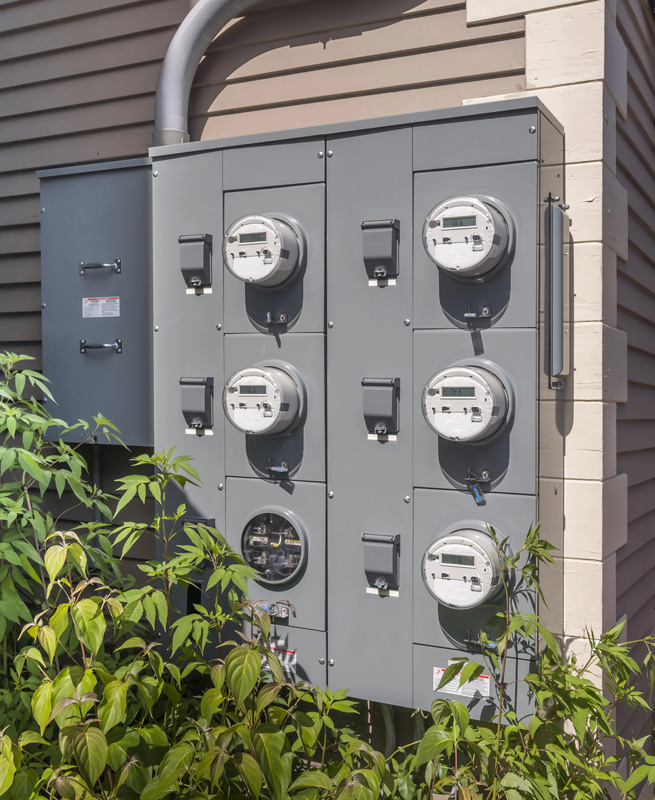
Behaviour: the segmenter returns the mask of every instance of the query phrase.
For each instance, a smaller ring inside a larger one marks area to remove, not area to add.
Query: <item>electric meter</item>
[[[507,390],[497,375],[484,368],[471,366],[453,366],[441,371],[431,378],[424,390],[422,400],[422,407],[425,418],[432,429],[440,436],[449,440],[461,442],[475,442],[488,438],[506,421],[509,407]]]
[[[282,368],[270,366],[244,368],[235,373],[228,381],[225,387],[223,397],[224,410],[230,422],[238,429],[245,433],[255,435],[280,433],[288,428],[298,416],[300,408],[300,388],[292,376]]]
[[[224,238],[224,260],[227,267],[234,276],[242,281],[270,287],[279,285],[288,279],[300,264],[301,244],[298,234],[288,222],[270,216],[250,215],[239,219],[230,226]]]
[[[508,250],[510,241],[510,231],[507,221],[499,209],[491,201],[463,196],[449,199],[435,207],[427,217],[423,232],[424,247],[428,255],[435,264],[448,273],[466,278],[474,278],[485,274],[497,266]]]
[[[287,583],[297,576],[303,567],[306,555],[305,537],[301,527],[297,522],[292,522],[282,514],[266,511],[255,515],[247,523],[241,536],[241,550],[246,564],[258,572],[257,580],[265,583],[274,584]]]
[[[428,590],[442,605],[458,609],[466,609],[481,605],[493,598],[502,589],[501,576],[501,564],[496,545],[489,535],[478,530],[470,529],[462,529],[448,534],[438,539],[428,548],[423,557],[422,568],[423,579]]]

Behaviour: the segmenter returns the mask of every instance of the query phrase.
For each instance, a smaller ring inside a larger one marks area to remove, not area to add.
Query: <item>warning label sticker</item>
[[[456,675],[452,680],[439,689],[437,689],[446,668],[437,667],[433,667],[433,691],[465,697],[489,697],[491,689],[491,677],[484,674],[460,687],[459,680],[461,672]]]
[[[296,675],[297,665],[297,653],[293,650],[286,649],[284,640],[272,641],[267,649],[276,655],[280,662],[286,679],[292,683],[296,683],[297,679]],[[270,673],[270,669],[266,658],[263,653],[261,657],[262,665],[262,671],[266,673]]]
[[[87,298],[83,298],[83,318],[97,318],[120,317],[120,297],[91,297]]]

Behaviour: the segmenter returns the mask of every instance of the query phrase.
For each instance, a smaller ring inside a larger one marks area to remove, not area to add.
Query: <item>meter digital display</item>
[[[466,217],[445,217],[442,222],[443,228],[477,227],[477,216],[468,216]]]
[[[429,258],[441,269],[450,274],[465,278],[477,278],[489,272],[500,263],[508,251],[510,242],[510,230],[508,222],[501,211],[490,199],[467,196],[451,198],[437,205],[426,218],[423,231],[423,244]]]
[[[262,582],[273,584],[287,583],[297,576],[303,566],[306,555],[305,538],[300,526],[278,513],[270,512],[262,512],[250,519],[243,530],[241,540],[241,550],[246,564],[256,570],[259,574],[256,579]]]
[[[240,218],[231,224],[224,237],[223,254],[226,267],[238,280],[263,286],[278,286],[289,278],[299,265],[301,247],[298,233],[289,223],[271,216],[251,215]]]
[[[466,528],[452,532],[436,540],[425,552],[422,564],[422,574],[425,585],[431,595],[443,605],[457,609],[473,608],[489,601],[502,589],[501,573],[502,569],[499,552],[491,536],[479,530]]]
[[[239,234],[239,244],[247,244],[261,242],[266,242],[267,238],[267,232],[262,232],[260,233],[253,233]]]
[[[456,387],[444,386],[441,391],[441,396],[445,398],[462,397],[475,397],[476,393],[475,387],[466,387],[460,386]]]
[[[251,435],[269,435],[283,432],[295,421],[299,414],[301,389],[291,374],[279,367],[269,366],[244,368],[235,373],[226,383],[223,395],[223,405],[227,418],[238,430]]]
[[[489,369],[475,366],[453,366],[434,375],[427,384],[423,392],[422,403],[423,414],[429,426],[442,438],[459,442],[477,442],[487,439],[497,431],[507,420],[509,408],[509,400],[507,390],[500,378]]]

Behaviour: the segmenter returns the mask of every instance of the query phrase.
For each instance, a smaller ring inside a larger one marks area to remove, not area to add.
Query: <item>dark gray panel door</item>
[[[42,180],[42,230],[43,370],[52,383],[51,389],[58,404],[51,413],[71,423],[102,413],[121,429],[123,439],[128,445],[147,446],[152,444],[151,341],[150,166],[60,176]],[[68,441],[80,441],[79,430],[63,436]],[[89,345],[85,353],[81,353],[80,340]]]
[[[328,490],[335,494],[328,502],[328,624],[329,684],[335,688],[347,687],[355,696],[404,705],[411,705],[412,654],[410,629],[412,581],[412,517],[410,500],[412,492],[411,329],[412,224],[411,213],[411,129],[336,138],[327,143],[333,155],[328,161],[327,187],[327,304]],[[398,218],[400,226],[399,272],[395,285],[369,284],[364,258],[362,222]],[[370,439],[364,417],[363,378],[399,379],[399,427],[396,440]],[[400,579],[396,597],[370,588],[364,568],[363,533],[400,534]]]

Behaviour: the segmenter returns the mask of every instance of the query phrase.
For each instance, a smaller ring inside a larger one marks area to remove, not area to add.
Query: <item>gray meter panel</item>
[[[151,389],[152,367],[151,334],[150,167],[147,161],[110,165],[96,165],[88,170],[57,171],[55,176],[41,178],[41,203],[45,210],[41,216],[43,328],[43,369],[58,404],[52,414],[72,423],[100,412],[120,428],[125,443],[136,446],[152,446],[152,404]],[[63,436],[66,441],[80,441],[79,430]]]
[[[257,479],[228,478],[226,486],[227,508],[225,535],[230,545],[251,563],[266,579],[249,581],[249,595],[252,600],[267,607],[273,621],[280,625],[320,630],[326,629],[326,585],[325,562],[326,543],[325,522],[325,485],[302,482],[295,483],[293,494],[288,493],[280,484],[265,483]],[[301,543],[294,547],[293,537],[283,537],[294,528]]]
[[[304,241],[304,264],[299,265],[297,272],[280,285],[269,287],[245,283],[234,276],[222,263],[216,267],[224,271],[225,307],[224,326],[226,333],[250,333],[256,331],[276,335],[292,330],[296,332],[320,332],[324,331],[325,231],[325,184],[310,184],[299,186],[286,186],[269,189],[225,193],[224,227],[226,231],[234,221],[251,214],[259,214],[295,220]]]
[[[232,334],[225,337],[225,381],[239,371],[251,367],[276,367],[285,371],[286,366],[293,368],[288,372],[299,381],[302,396],[300,415],[287,430],[271,435],[250,435],[239,430],[225,418],[223,408],[218,412],[224,419],[227,474],[234,477],[259,477],[272,480],[298,480],[325,481],[325,388],[324,365],[324,334],[294,334],[277,338],[258,334]]]
[[[426,552],[433,543],[445,535],[461,530],[474,529],[486,532],[486,525],[494,527],[499,539],[509,537],[508,545],[510,552],[517,552],[523,543],[527,533],[538,518],[536,497],[532,496],[491,493],[487,495],[486,505],[477,507],[471,496],[465,493],[446,490],[416,490],[414,494],[414,546],[413,559],[416,573],[413,590],[413,639],[415,643],[454,648],[462,651],[475,650],[480,630],[485,630],[490,639],[498,639],[498,630],[492,623],[492,616],[504,607],[504,595],[502,590],[485,604],[469,608],[449,608],[437,600],[428,590],[421,574],[421,566]],[[521,612],[535,613],[536,595],[524,585],[516,596]],[[527,658],[534,656],[532,652],[518,653],[511,650],[512,656]],[[513,591],[519,589],[509,579]]]
[[[537,335],[535,330],[514,331],[498,329],[482,332],[483,353],[476,355],[470,332],[456,330],[444,331],[415,331],[414,338],[414,479],[416,486],[428,488],[458,488],[466,491],[470,478],[477,478],[483,492],[492,491],[531,494],[536,492],[537,432],[536,357]],[[428,424],[424,415],[422,400],[426,386],[436,374],[454,365],[461,366],[478,366],[491,372],[497,366],[510,395],[510,410],[505,423],[489,438],[476,442],[450,441],[439,436]]]
[[[224,149],[224,187],[225,191],[320,182],[325,180],[325,158],[317,156],[325,151],[324,138],[314,138],[301,141],[275,143]]]
[[[413,148],[414,158],[414,168],[415,172],[438,169],[511,163],[530,160],[536,161],[539,156],[539,141],[536,131],[539,115],[535,109],[527,111],[472,120],[464,119],[418,125],[414,126]],[[531,133],[532,126],[535,130]]]
[[[536,161],[498,166],[448,170],[415,174],[415,231],[421,231],[429,214],[440,204],[454,197],[487,198],[492,206],[495,199],[513,231],[508,254],[493,270],[478,278],[454,277],[435,265],[426,252],[421,235],[414,236],[414,324],[416,328],[440,328],[485,329],[491,326],[503,328],[535,327],[537,323],[538,281],[538,169]],[[440,235],[445,236],[448,232],[444,230]]]
[[[191,158],[160,158],[155,163],[157,177],[153,177],[153,252],[156,268],[153,272],[154,300],[153,318],[155,447],[158,451],[176,446],[178,453],[191,456],[205,486],[215,487],[225,482],[223,424],[220,400],[223,382],[223,333],[216,328],[223,311],[221,271],[215,265],[212,286],[200,293],[188,287],[180,267],[179,235],[209,234],[215,246],[222,241],[221,184],[221,152],[197,153]],[[218,530],[224,530],[224,492],[188,485],[183,498],[193,516],[215,518]],[[199,381],[202,391],[213,379],[213,398],[207,398],[213,407],[206,410],[205,427],[195,429],[188,421],[180,384],[181,379]]]
[[[435,699],[445,699],[462,702],[468,708],[472,718],[490,722],[497,713],[499,698],[498,691],[489,672],[485,670],[479,679],[467,685],[460,690],[456,679],[439,691],[435,691],[444,670],[452,660],[462,656],[460,651],[444,648],[415,645],[413,649],[413,679],[414,687],[412,707],[429,711]],[[525,676],[536,669],[535,663],[525,659],[514,659],[509,662],[506,672],[507,689],[504,702],[522,718],[533,715],[534,704],[525,691]],[[485,664],[482,655],[473,652],[466,654],[470,661]]]
[[[272,620],[269,638],[269,644],[270,648],[280,661],[286,678],[292,682],[305,681],[316,687],[323,688],[327,685],[327,635],[325,631],[320,631],[295,627],[290,627]]]
[[[335,494],[328,502],[328,598],[330,686],[347,686],[355,697],[411,706],[411,636],[408,624],[411,614],[411,506],[404,498],[412,495],[412,357],[411,317],[411,197],[412,193],[411,128],[390,131],[370,132],[328,140],[328,149],[334,152],[327,165],[327,292],[328,488]],[[398,274],[393,283],[371,280],[366,268],[363,221],[398,219],[399,243]],[[371,536],[395,540],[387,552],[387,568],[383,575],[372,573]],[[387,433],[376,433],[377,404],[369,399],[370,380],[386,395],[381,405]],[[390,591],[375,586],[380,576]]]

